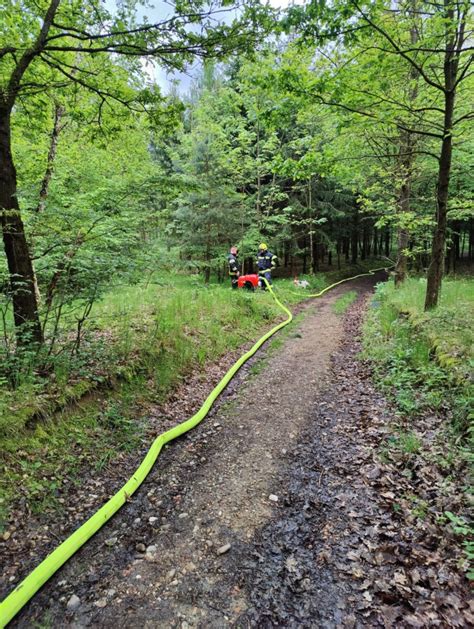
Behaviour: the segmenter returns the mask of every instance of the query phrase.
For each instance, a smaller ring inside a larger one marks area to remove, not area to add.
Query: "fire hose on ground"
[[[164,445],[188,432],[199,424],[206,416],[216,400],[239,370],[257,351],[267,340],[292,321],[293,317],[291,312],[278,298],[268,282],[264,280],[269,291],[276,303],[288,317],[262,336],[252,347],[235,362],[208,396],[199,410],[189,419],[156,437],[140,465],[130,479],[97,511],[71,535],[46,557],[0,604],[0,628],[5,627],[46,582],[127,502],[144,481],[153,467]],[[385,266],[338,281],[314,294],[305,295],[306,299],[320,297],[328,291],[341,284],[361,277],[373,275],[378,271],[387,270]]]

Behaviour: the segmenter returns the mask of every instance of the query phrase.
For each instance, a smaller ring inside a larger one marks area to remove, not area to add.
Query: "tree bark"
[[[449,187],[451,170],[452,150],[452,139],[457,79],[460,55],[465,39],[465,29],[468,7],[461,13],[455,13],[454,7],[450,0],[444,0],[446,24],[446,46],[444,58],[444,113],[443,136],[440,155],[437,185],[437,222],[432,242],[431,259],[427,275],[427,286],[425,302],[425,311],[435,308],[438,303],[444,269]]]
[[[353,264],[357,263],[358,253],[358,235],[359,224],[358,211],[357,208],[354,215],[351,236],[351,261]]]
[[[55,104],[54,121],[53,128],[51,134],[51,139],[48,154],[47,165],[45,173],[43,178],[40,192],[38,205],[36,211],[39,213],[44,211],[46,200],[48,195],[49,187],[53,172],[53,167],[57,149],[58,140],[62,129],[61,122],[65,112],[65,108],[58,103]]]
[[[469,261],[473,260],[474,258],[474,220],[470,218],[469,229],[469,238],[468,257]]]
[[[348,262],[350,257],[349,253],[350,249],[350,240],[348,236],[345,236],[343,240],[343,252],[345,259],[346,262]]]
[[[33,47],[27,48],[16,62],[9,78],[6,90],[0,94],[0,208],[3,239],[9,273],[17,341],[18,345],[27,345],[32,342],[41,344],[43,340],[42,331],[38,313],[38,301],[35,289],[35,275],[18,203],[16,171],[11,150],[11,114],[19,92],[23,76],[33,60],[44,49],[48,35],[61,0],[51,0],[46,12],[42,26]]]
[[[406,279],[408,272],[408,258],[406,253],[409,243],[409,233],[405,224],[404,217],[410,211],[411,205],[411,187],[413,171],[415,141],[414,134],[408,131],[401,130],[400,145],[400,149],[398,159],[398,168],[402,177],[398,199],[398,210],[402,220],[398,230],[398,255],[395,270],[395,287],[399,287]],[[410,103],[414,103],[418,94],[418,71],[412,66],[409,75],[409,80],[408,96]],[[410,31],[410,39],[412,47],[415,47],[419,38],[419,34],[416,23],[417,8],[417,0],[411,0],[411,16],[413,21]]]
[[[398,235],[398,256],[395,269],[395,274],[394,279],[395,283],[395,287],[399,287],[406,280],[408,268],[407,257],[405,252],[408,246],[408,231],[403,228],[399,228]]]
[[[315,274],[314,273],[317,268],[317,260],[315,260],[315,252],[317,256],[317,246],[314,240],[313,235],[312,205],[312,186],[311,177],[309,177],[308,182],[308,203],[309,225],[310,252],[310,275]]]
[[[365,220],[363,223],[362,243],[361,256],[361,260],[365,260],[367,258],[368,254],[368,243],[367,224]]]
[[[402,217],[402,224],[398,229],[398,255],[395,270],[395,287],[399,287],[406,279],[408,270],[408,258],[406,252],[409,242],[409,234],[407,229],[403,222],[403,215],[410,212],[411,185],[413,158],[413,141],[412,134],[406,133],[401,143],[399,166],[402,178],[397,204],[398,210]]]
[[[390,256],[391,242],[390,243],[391,240],[390,235],[391,237],[390,229],[388,226],[385,231],[384,240],[385,254],[386,258]]]
[[[25,345],[32,341],[39,343],[43,342],[42,332],[38,312],[38,304],[35,292],[35,275],[23,224],[20,213],[17,195],[17,181],[16,172],[11,151],[10,111],[6,108],[0,109],[0,209],[4,247],[9,271],[15,325],[17,332],[17,340],[19,345]]]
[[[452,127],[455,96],[454,89],[445,93],[444,137],[442,142],[437,187],[437,222],[432,242],[431,259],[427,275],[427,286],[425,302],[425,311],[435,308],[438,303],[442,279],[444,272],[444,267],[447,221],[449,187],[452,153]]]
[[[290,251],[289,244],[287,240],[285,240],[284,247],[284,267],[287,268],[289,264]]]

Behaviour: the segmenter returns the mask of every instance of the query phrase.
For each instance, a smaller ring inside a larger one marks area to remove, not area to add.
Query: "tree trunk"
[[[62,129],[61,125],[61,121],[64,115],[65,111],[64,107],[56,102],[55,107],[54,122],[51,134],[50,146],[47,161],[47,167],[42,182],[37,209],[38,213],[44,211],[45,205],[49,190],[49,186],[53,172],[53,166],[56,154],[59,136]]]
[[[206,240],[205,261],[205,266],[204,279],[206,284],[209,284],[210,280],[211,272],[211,267],[210,263],[211,259],[211,244],[209,239],[210,231],[210,226],[208,226],[208,232],[207,230],[208,239]]]
[[[32,262],[18,203],[16,170],[14,165],[11,149],[10,111],[6,109],[0,110],[0,209],[4,247],[8,266],[12,296],[14,319],[17,335],[18,345],[26,345],[31,341],[41,344],[43,340],[41,327],[38,312],[38,305],[34,287],[35,279]]]
[[[317,243],[315,243],[313,235],[312,205],[312,193],[311,176],[308,181],[308,202],[309,224],[310,251],[310,274],[313,275],[318,266],[317,255]],[[316,253],[316,259],[314,258]]]
[[[307,245],[306,236],[304,239],[304,245],[303,262],[303,266],[302,273],[305,274],[307,273]]]
[[[413,133],[401,129],[400,148],[398,159],[398,166],[402,180],[399,193],[398,202],[398,211],[401,217],[401,224],[398,229],[398,255],[395,270],[395,287],[399,287],[406,279],[408,272],[408,257],[406,251],[409,244],[409,233],[406,224],[405,217],[411,209],[411,186],[413,171],[415,140]],[[409,74],[409,80],[408,97],[410,103],[414,103],[418,95],[418,80],[419,76],[416,68],[412,67]],[[413,22],[410,31],[410,40],[413,47],[417,44],[419,37],[419,33],[416,27],[415,17],[418,9],[417,4],[417,0],[411,0],[411,11]]]
[[[461,241],[462,225],[460,221],[455,221],[452,226],[452,245],[451,249],[452,255],[452,266],[454,273],[457,269],[457,263],[461,258]]]
[[[389,257],[390,253],[390,230],[387,226],[385,233],[385,256],[388,257]]]
[[[468,258],[470,262],[474,257],[474,220],[470,218],[469,231],[469,237]]]
[[[11,114],[20,90],[22,78],[32,61],[43,49],[61,0],[50,0],[40,31],[32,48],[26,48],[19,58],[14,57],[14,66],[7,81],[7,90],[0,92],[0,211],[3,239],[9,273],[10,285],[12,292],[13,311],[18,345],[27,345],[32,342],[42,344],[43,340],[38,311],[38,304],[35,288],[35,275],[18,203],[16,171],[11,150]]]
[[[425,302],[425,311],[435,308],[438,303],[444,269],[444,260],[446,240],[448,201],[452,154],[452,139],[456,90],[460,54],[465,40],[465,28],[468,11],[467,7],[460,12],[456,12],[453,4],[445,0],[445,23],[446,45],[444,59],[444,113],[443,136],[440,155],[437,185],[437,223],[432,243],[431,259],[427,275],[427,286]],[[452,28],[458,19],[456,28]]]
[[[313,238],[311,249],[312,253],[311,268],[311,272],[312,274],[318,271],[319,271],[320,247],[319,243],[317,239],[315,241]]]
[[[406,229],[400,228],[398,232],[398,256],[395,269],[395,286],[398,287],[406,280],[407,274],[407,256],[405,252],[408,246],[408,233]]]
[[[367,225],[365,220],[363,223],[362,245],[361,255],[361,259],[364,260],[366,259],[368,255],[368,249],[367,251],[368,243]]]
[[[357,209],[354,216],[351,237],[351,261],[353,264],[357,263],[358,253],[358,212]]]
[[[310,228],[309,236],[309,240],[310,262],[310,274],[313,274],[315,270],[315,258],[314,260],[315,252],[315,244],[313,238],[313,234]]]
[[[261,186],[260,157],[260,123],[257,117],[256,140],[256,156],[257,180],[257,187],[256,208],[259,221],[260,220],[261,206],[261,192],[262,184]]]
[[[454,107],[454,90],[445,92],[445,108],[444,137],[442,143],[437,186],[437,223],[432,243],[431,256],[431,261],[428,268],[426,297],[425,302],[425,310],[434,309],[438,305],[439,296],[444,269],[444,264],[447,222],[448,200],[452,152],[452,127]]]
[[[348,262],[350,258],[350,241],[349,237],[345,236],[343,240],[343,251],[346,263],[347,262]]]
[[[406,280],[408,268],[408,258],[406,252],[409,242],[409,234],[404,224],[403,215],[408,213],[410,209],[412,162],[411,143],[412,141],[411,134],[406,134],[405,142],[401,142],[401,151],[400,168],[402,172],[402,183],[400,187],[398,202],[398,210],[402,217],[402,223],[398,230],[398,255],[395,270],[395,287],[398,287]]]
[[[462,234],[462,236],[460,239],[460,249],[459,260],[463,260],[464,256],[465,245],[466,239],[466,232],[465,230]]]

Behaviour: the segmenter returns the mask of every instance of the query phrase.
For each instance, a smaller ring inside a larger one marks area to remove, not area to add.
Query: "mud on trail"
[[[374,461],[373,448],[382,433],[387,404],[373,392],[366,375],[353,373],[361,315],[375,279],[365,278],[337,288],[324,298],[304,305],[304,320],[292,326],[280,348],[258,354],[252,366],[244,368],[227,390],[223,400],[200,426],[164,450],[149,478],[127,506],[53,578],[11,625],[15,626],[90,627],[272,627],[400,626],[413,611],[400,590],[412,576],[400,567],[393,540],[398,534],[396,516],[377,484],[381,473]],[[344,292],[355,289],[360,296],[345,319],[333,313],[333,302]],[[212,385],[202,383],[201,398]],[[181,418],[195,409],[181,408]]]

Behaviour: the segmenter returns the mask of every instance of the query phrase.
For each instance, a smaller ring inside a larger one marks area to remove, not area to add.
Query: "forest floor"
[[[280,342],[260,353],[238,375],[208,418],[196,429],[165,449],[150,476],[130,503],[52,579],[11,625],[17,627],[215,627],[252,627],[467,626],[474,621],[467,603],[466,583],[457,568],[459,557],[451,550],[449,537],[421,518],[412,518],[396,505],[400,492],[406,493],[404,470],[382,460],[378,451],[387,438],[394,410],[372,386],[369,367],[358,359],[360,325],[375,279],[365,278],[337,288],[323,299],[299,306],[303,315]],[[115,490],[137,462],[133,457],[108,471],[109,479],[85,478],[79,491],[71,492],[57,522],[40,531],[33,518],[23,523],[23,531],[7,549],[2,592],[31,568],[46,551],[54,531],[69,531],[94,509],[94,505]],[[162,430],[190,415],[234,359],[233,354],[187,382],[164,406],[150,409],[150,434],[154,425]],[[358,298],[343,317],[335,313],[334,303],[350,290],[357,290]]]

